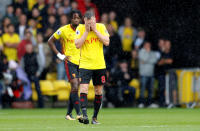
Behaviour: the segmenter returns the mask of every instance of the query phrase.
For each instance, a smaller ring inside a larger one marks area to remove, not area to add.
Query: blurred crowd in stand
[[[31,83],[34,83],[37,93],[39,97],[38,102],[38,107],[44,107],[44,99],[40,90],[40,86],[39,81],[46,79],[46,75],[50,72],[57,72],[57,80],[67,80],[64,65],[49,48],[47,44],[48,38],[60,27],[69,24],[69,14],[74,9],[79,9],[83,15],[88,10],[95,12],[97,21],[101,23],[105,24],[110,35],[110,46],[104,48],[104,51],[107,68],[108,81],[105,86],[105,94],[104,105],[109,107],[113,106],[117,107],[124,106],[137,106],[141,108],[146,107],[165,107],[165,77],[166,71],[172,67],[173,63],[173,55],[171,49],[172,44],[170,40],[164,37],[157,40],[157,43],[153,43],[147,39],[146,39],[148,35],[145,29],[141,27],[135,27],[133,24],[134,18],[126,17],[121,25],[117,20],[117,15],[114,11],[99,13],[98,8],[100,8],[89,0],[1,0],[0,3],[0,82],[0,107],[9,107],[13,101],[24,101],[31,100],[32,90]],[[134,87],[129,83],[133,80],[139,81],[139,98],[136,97],[136,87]],[[58,40],[55,44],[58,50],[61,51],[61,45]]]

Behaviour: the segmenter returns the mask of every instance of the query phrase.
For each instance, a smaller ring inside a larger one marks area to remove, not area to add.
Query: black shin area
[[[85,93],[81,93],[80,96],[80,104],[83,115],[84,116],[88,117],[87,116],[87,105],[88,101],[87,98],[87,94]]]

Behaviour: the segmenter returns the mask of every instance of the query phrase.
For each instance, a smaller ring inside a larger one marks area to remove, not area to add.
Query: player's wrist
[[[67,57],[66,56],[60,53],[57,53],[57,57],[61,60],[63,60]]]
[[[86,36],[90,33],[88,31],[85,31],[85,36]]]
[[[90,32],[87,30],[85,30],[85,33],[88,34]]]

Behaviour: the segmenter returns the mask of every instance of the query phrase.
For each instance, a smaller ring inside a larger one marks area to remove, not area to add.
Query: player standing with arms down
[[[96,21],[94,13],[89,11],[85,13],[84,18],[85,25],[79,25],[76,30],[76,34],[75,43],[77,48],[80,48],[81,52],[79,69],[80,73],[80,103],[83,115],[83,123],[88,125],[89,121],[87,114],[87,98],[89,83],[92,78],[94,86],[95,92],[94,109],[94,113],[92,119],[92,124],[99,124],[99,122],[97,122],[97,117],[101,104],[102,100],[102,96],[103,84],[105,84],[106,80],[106,69],[103,50],[103,45],[108,46],[110,41],[109,39],[109,35],[104,24],[96,23]]]
[[[68,111],[65,118],[68,120],[75,120],[72,116],[72,112],[73,108],[75,108],[77,115],[77,119],[80,119],[81,117],[80,107],[78,93],[79,82],[78,78],[79,74],[79,66],[80,54],[80,50],[76,48],[74,41],[75,36],[75,32],[76,28],[80,23],[81,19],[81,15],[80,11],[76,10],[72,10],[70,18],[72,23],[59,28],[53,35],[49,38],[48,43],[51,49],[56,53],[58,58],[63,61],[65,61],[65,66],[68,79],[71,85],[70,99],[69,100]],[[62,49],[64,54],[61,54],[56,48],[54,44],[56,40],[60,40],[60,41],[62,45]]]

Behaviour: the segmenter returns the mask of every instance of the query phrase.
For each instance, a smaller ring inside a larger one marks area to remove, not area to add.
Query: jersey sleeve
[[[61,38],[62,33],[62,29],[60,27],[53,35],[57,40]]]
[[[75,39],[80,39],[83,33],[82,30],[82,25],[80,26],[78,26],[75,33],[77,33],[75,35]]]
[[[101,25],[100,33],[105,36],[109,36],[108,37],[110,36],[104,24]]]

